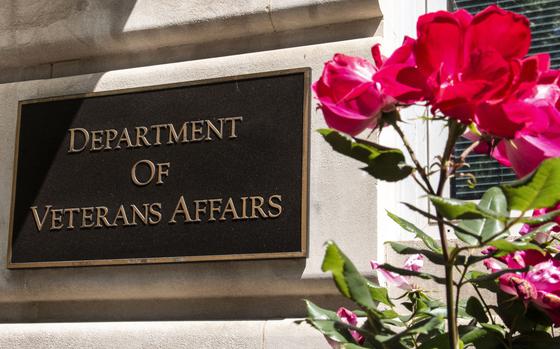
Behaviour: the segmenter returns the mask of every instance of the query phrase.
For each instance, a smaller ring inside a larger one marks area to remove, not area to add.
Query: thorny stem
[[[397,121],[391,122],[391,124],[400,137],[414,165],[425,185],[422,185],[420,181],[415,177],[413,177],[425,192],[431,195],[441,196],[443,192],[446,182],[450,175],[449,167],[454,146],[458,138],[465,130],[464,126],[453,120],[449,121],[449,134],[443,154],[437,191],[435,191],[430,181],[425,169],[420,163],[408,140],[397,123]],[[456,349],[458,342],[457,313],[456,302],[454,298],[453,267],[456,254],[450,252],[448,246],[447,236],[443,217],[438,212],[437,217],[437,222],[445,265],[446,295],[448,326],[449,340],[450,348]]]
[[[411,173],[412,178],[413,178],[418,185],[424,190],[424,192],[428,193],[429,191],[429,190],[416,176],[413,171],[413,173]]]
[[[416,169],[420,175],[426,186],[422,186],[425,191],[432,195],[436,194],[431,184],[428,176],[426,172],[424,167],[419,162],[417,157],[408,140],[400,127],[396,121],[390,123],[399,135],[413,162]]]

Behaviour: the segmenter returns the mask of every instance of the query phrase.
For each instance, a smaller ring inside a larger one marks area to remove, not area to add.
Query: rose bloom
[[[556,326],[560,326],[560,261],[553,258],[550,254],[546,254],[533,250],[528,250],[524,251],[519,251],[498,259],[501,263],[494,259],[488,259],[484,261],[485,266],[493,272],[496,272],[504,269],[503,263],[508,269],[522,269],[530,266],[529,271],[523,272],[512,272],[501,275],[498,280],[499,284],[501,290],[509,294],[517,297],[525,302],[531,302],[546,313]]]
[[[336,313],[342,322],[346,323],[353,326],[358,326],[358,319],[356,314],[349,310],[341,306]],[[354,330],[349,330],[349,332],[357,344],[364,344],[365,339],[360,333]],[[337,349],[341,347],[340,343],[337,342],[329,338],[327,338],[328,343],[333,349]]]
[[[558,83],[559,71],[550,70],[550,60],[547,53],[526,57],[530,46],[531,34],[527,17],[494,6],[490,6],[474,16],[463,10],[451,13],[444,11],[430,13],[420,17],[417,24],[417,39],[405,38],[403,45],[393,53],[374,76],[374,80],[381,84],[383,92],[404,103],[426,101],[434,113],[438,111],[465,124],[474,123],[482,134],[499,139],[491,155],[504,165],[511,166],[519,177],[529,174],[545,159],[560,156],[560,113],[557,108],[560,94]]]
[[[438,110],[447,116],[467,124],[475,120],[475,116],[481,103],[502,99],[510,92],[520,71],[520,60],[528,53],[531,36],[528,21],[526,17],[501,9],[496,6],[489,6],[474,17],[464,10],[453,12],[441,11],[424,15],[419,18],[417,25],[417,39],[406,38],[402,46],[388,60],[382,69],[373,77],[383,85],[384,92],[403,102],[427,101],[434,111]],[[487,126],[490,133],[501,133],[502,125],[489,122]]]
[[[512,119],[516,120],[527,119],[525,127],[517,131],[512,138],[501,140],[490,154],[503,165],[512,167],[518,177],[526,176],[539,166],[542,161],[546,159],[560,156],[560,111],[558,107],[560,100],[560,87],[556,84],[559,71],[548,70],[548,56],[545,56],[541,69],[534,72],[538,79],[536,85],[528,84],[518,90],[515,95],[501,103],[488,107],[488,114],[499,115],[502,120]],[[551,77],[555,79],[550,83]]]
[[[373,269],[378,271],[387,281],[397,287],[407,291],[413,290],[414,286],[411,281],[411,276],[403,276],[393,272],[383,269],[377,261],[372,260],[370,263]],[[404,269],[418,272],[422,269],[424,256],[419,254],[415,254],[408,257],[403,266]]]
[[[341,54],[336,54],[331,61],[326,62],[321,78],[313,84],[313,89],[318,99],[327,124],[329,127],[348,134],[354,136],[367,128],[376,128],[382,109],[392,109],[392,100],[381,92],[379,84],[373,81],[373,76],[384,63],[379,50],[379,46],[375,45],[372,49],[374,64],[363,58],[349,56]]]

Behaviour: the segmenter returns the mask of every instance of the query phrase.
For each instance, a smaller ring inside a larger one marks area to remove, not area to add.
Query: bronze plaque
[[[8,258],[8,268],[158,263],[197,261],[305,257],[307,249],[308,132],[310,72],[308,68],[297,69],[169,85],[21,101],[19,106]]]

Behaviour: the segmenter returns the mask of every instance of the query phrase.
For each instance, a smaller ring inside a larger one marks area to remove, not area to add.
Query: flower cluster
[[[528,56],[531,34],[527,18],[493,5],[474,16],[463,10],[452,12],[441,11],[420,16],[417,26],[417,40],[406,36],[402,46],[386,59],[381,56],[378,44],[372,48],[373,64],[362,58],[338,54],[326,64],[321,79],[312,86],[319,100],[329,127],[353,135],[377,126],[381,110],[391,110],[398,103],[403,104],[426,103],[434,114],[440,113],[464,124],[476,126],[483,141],[490,145],[478,148],[488,151],[502,164],[512,167],[521,178],[532,171],[545,159],[560,156],[560,88],[558,84],[559,71],[550,69],[550,59],[548,54]]]

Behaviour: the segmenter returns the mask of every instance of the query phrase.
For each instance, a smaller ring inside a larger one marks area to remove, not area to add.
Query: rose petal
[[[519,59],[527,55],[530,46],[531,36],[529,20],[524,16],[508,11],[506,11],[494,5],[492,5],[475,15],[471,23],[466,32],[464,49],[466,54],[478,49],[483,51],[488,50],[496,50],[506,59]]]

